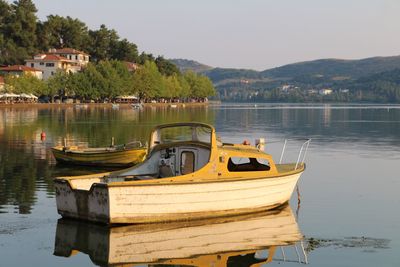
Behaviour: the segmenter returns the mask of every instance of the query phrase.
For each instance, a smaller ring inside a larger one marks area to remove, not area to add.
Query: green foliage
[[[28,75],[23,75],[19,77],[15,76],[9,75],[5,77],[5,81],[7,85],[6,87],[6,91],[12,92],[17,94],[24,93],[31,93],[36,95],[40,94],[44,91],[46,86],[44,82],[33,75],[27,74]]]
[[[50,48],[71,47],[80,50],[85,50],[89,41],[88,29],[86,25],[78,19],[74,19],[68,16],[67,17],[63,17],[56,15],[49,15],[44,23],[38,23],[38,29],[37,34],[40,41],[39,45],[40,49],[45,51]]]
[[[58,71],[46,81],[46,86],[45,90],[40,94],[50,96],[52,97],[56,95],[67,95],[72,94],[72,92],[68,86],[70,75],[62,71]]]
[[[136,70],[133,78],[133,85],[135,89],[139,94],[140,98],[144,98],[145,99],[149,98],[153,98],[162,96],[164,89],[163,77],[159,71],[155,63],[150,61],[146,61],[143,66]]]
[[[180,72],[176,65],[175,65],[168,60],[165,59],[161,56],[160,56],[155,59],[155,62],[157,66],[160,73],[164,75],[169,76],[175,74],[180,74]]]
[[[34,54],[37,50],[36,46],[37,42],[36,33],[36,24],[37,18],[35,14],[37,10],[31,0],[19,0],[10,5],[3,1],[0,2],[0,20],[1,24],[0,45],[0,64],[21,64],[30,55]]]
[[[189,71],[184,74],[185,79],[189,85],[190,91],[190,95],[194,97],[202,98],[215,95],[215,90],[213,85],[209,78],[205,77],[206,76],[199,75],[191,71]]]

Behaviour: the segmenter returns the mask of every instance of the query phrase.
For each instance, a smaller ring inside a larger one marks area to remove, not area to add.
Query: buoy
[[[40,135],[40,137],[41,141],[45,141],[46,137],[46,134],[43,130]]]
[[[248,140],[244,140],[242,144],[245,145],[250,145],[250,142]]]

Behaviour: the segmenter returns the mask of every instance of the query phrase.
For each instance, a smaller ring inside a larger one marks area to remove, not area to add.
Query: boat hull
[[[110,224],[127,223],[148,223],[197,219],[222,216],[228,216],[272,209],[287,203],[302,172],[298,172],[289,175],[274,177],[230,180],[177,183],[153,184],[117,183],[111,184],[90,181],[91,187],[85,190],[72,188],[69,181],[60,179],[55,180],[57,207],[59,212],[62,216],[93,221]]]
[[[113,151],[93,152],[88,153],[82,152],[82,153],[67,151],[63,151],[62,148],[52,148],[53,155],[58,162],[66,164],[89,166],[119,167],[125,167],[132,166],[143,161],[145,157],[146,153],[146,149],[142,148],[138,149],[130,149]]]

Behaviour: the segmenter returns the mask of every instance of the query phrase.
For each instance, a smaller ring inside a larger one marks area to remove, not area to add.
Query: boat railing
[[[282,163],[286,149],[288,142],[293,140],[298,141],[304,141],[301,146],[299,152],[297,159],[296,164],[294,169],[296,170],[301,163],[302,165],[305,161],[306,156],[309,145],[311,141],[311,139],[285,139],[284,144],[282,149],[280,158],[279,163],[280,164]]]

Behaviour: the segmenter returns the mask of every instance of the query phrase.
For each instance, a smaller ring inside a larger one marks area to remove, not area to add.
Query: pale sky
[[[376,56],[400,55],[400,0],[215,0],[60,0],[32,0],[39,10],[38,15],[40,20],[45,20],[47,15],[55,14],[77,18],[84,22],[92,29],[98,29],[101,24],[116,30],[120,36],[138,45],[139,50],[169,58],[182,58],[195,60],[214,67],[246,68],[262,70],[295,62],[325,58],[355,59]]]

